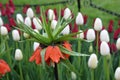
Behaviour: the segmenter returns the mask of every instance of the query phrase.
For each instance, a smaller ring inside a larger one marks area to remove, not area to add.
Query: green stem
[[[91,80],[94,80],[94,69],[91,69]]]
[[[20,76],[20,80],[24,80],[23,77],[21,64],[19,61],[19,66]]]
[[[97,32],[96,44],[96,53],[98,56],[98,48],[99,36],[99,32]]]

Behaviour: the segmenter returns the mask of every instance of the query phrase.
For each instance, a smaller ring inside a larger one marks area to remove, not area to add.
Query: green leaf
[[[45,56],[46,48],[44,50],[43,48],[40,54],[42,58],[42,61],[43,69],[45,69],[45,58],[44,60]]]
[[[66,54],[68,54],[74,56],[90,56],[90,55],[78,53],[79,52],[70,51],[63,47],[64,46],[59,46],[59,47],[61,51],[62,52]]]

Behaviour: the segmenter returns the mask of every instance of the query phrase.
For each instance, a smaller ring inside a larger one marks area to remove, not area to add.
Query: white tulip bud
[[[73,72],[71,72],[71,76],[72,80],[76,80],[77,78],[76,74]]]
[[[70,32],[70,28],[68,24],[62,31],[61,33],[64,35],[71,33]]]
[[[0,34],[4,36],[8,34],[8,31],[6,27],[5,26],[1,26],[0,29]]]
[[[33,46],[34,52],[40,45],[40,43],[36,42],[34,42]]]
[[[25,22],[24,21],[23,16],[21,14],[17,14],[16,17],[17,23]]]
[[[108,43],[110,41],[108,31],[104,29],[104,31],[103,29],[100,33],[100,40],[103,41],[107,42]]]
[[[72,18],[72,14],[70,9],[68,8],[67,7],[64,11],[64,13],[63,17],[65,20],[70,19]]]
[[[25,22],[24,23],[28,26],[30,27],[31,25],[31,21],[30,17],[26,17],[25,20]]]
[[[92,53],[93,51],[93,46],[91,44],[89,47],[89,52]]]
[[[15,60],[19,61],[23,59],[23,55],[21,50],[20,49],[16,49],[15,54]]]
[[[32,9],[33,8],[28,8],[26,14],[28,17],[33,18],[34,17],[34,13]]]
[[[25,33],[23,33],[23,35],[25,38],[29,38],[31,36],[29,34]]]
[[[93,53],[93,55],[92,53],[88,61],[88,67],[93,68],[91,69],[95,69],[97,67],[98,61],[96,54]]]
[[[76,24],[79,25],[83,25],[84,23],[84,21],[82,13],[79,12],[77,16],[76,17]]]
[[[77,35],[77,38],[84,39],[84,34],[82,30],[78,31],[81,32],[81,33]]]
[[[118,67],[115,72],[114,76],[116,80],[120,80],[120,67]]]
[[[33,18],[33,24],[34,24],[36,29],[41,30],[42,28],[42,24],[40,19],[36,17],[37,18]]]
[[[100,46],[100,51],[101,55],[105,56],[110,54],[110,49],[108,44],[106,43],[108,42],[102,41],[102,42]]]
[[[53,10],[51,9],[49,9],[47,15],[48,15],[48,19],[51,21],[55,19],[55,15]]]
[[[12,36],[14,41],[19,41],[20,39],[20,35],[18,31],[19,30],[13,30],[12,32]]]
[[[89,29],[87,32],[86,38],[88,39],[86,40],[93,41],[95,40],[95,31],[93,29]]]
[[[117,49],[120,50],[120,38],[118,38],[116,44]]]
[[[94,24],[94,28],[97,32],[98,31],[102,30],[102,22],[100,18],[96,18]]]
[[[52,20],[51,24],[51,28],[54,29],[55,29],[57,25],[57,21],[56,20]]]
[[[2,18],[0,16],[0,26],[2,26],[4,24]]]

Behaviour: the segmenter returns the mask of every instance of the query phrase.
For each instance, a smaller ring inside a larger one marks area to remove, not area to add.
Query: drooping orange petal
[[[45,57],[45,61],[47,61],[48,60],[53,47],[54,46],[48,46],[46,49]]]

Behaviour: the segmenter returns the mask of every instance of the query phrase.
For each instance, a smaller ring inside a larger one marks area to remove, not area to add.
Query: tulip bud
[[[101,55],[105,56],[110,54],[110,49],[108,44],[104,41],[103,40],[100,46],[100,51]]]
[[[5,26],[1,26],[0,29],[0,34],[4,36],[8,34],[8,31],[6,27]]]
[[[120,50],[120,38],[118,38],[116,44],[117,49]]]
[[[84,20],[82,14],[79,12],[76,18],[76,24],[79,25],[83,25],[84,24]]]
[[[53,10],[51,9],[49,9],[47,14],[48,16],[48,18],[51,22],[54,18],[55,20],[55,15]]]
[[[84,34],[82,30],[78,31],[81,32],[81,33],[77,35],[77,38],[84,39]]]
[[[92,29],[88,29],[86,37],[88,39],[86,40],[93,41],[95,40],[95,31]]]
[[[31,20],[30,17],[26,17],[25,20],[25,24],[30,27],[32,23],[31,24]]]
[[[93,46],[91,44],[89,47],[89,52],[92,53],[93,51]]]
[[[120,67],[118,67],[115,72],[114,76],[116,80],[120,80]]]
[[[96,18],[94,24],[94,28],[97,32],[98,31],[102,30],[102,22],[100,18]]]
[[[15,60],[19,61],[23,59],[23,55],[21,50],[20,49],[16,49],[15,54]]]
[[[16,17],[17,23],[25,22],[24,21],[23,16],[21,14],[17,14]]]
[[[40,43],[36,42],[34,42],[33,47],[34,51],[39,47]]]
[[[70,9],[68,8],[67,7],[64,11],[64,16],[63,17],[65,20],[73,18],[72,17],[72,15],[70,14],[72,14]]]
[[[68,24],[63,30],[61,33],[64,35],[71,33],[70,32],[70,28]]]
[[[76,80],[77,78],[76,74],[73,72],[71,72],[71,76],[72,80]]]
[[[108,31],[104,29],[104,31],[103,29],[100,33],[100,40],[103,41],[107,42],[108,43],[110,41]]]
[[[25,33],[23,33],[23,35],[25,38],[29,38],[31,36],[29,34]]]
[[[20,40],[20,36],[18,30],[13,30],[12,32],[12,36],[14,41],[19,41]]]
[[[0,26],[2,26],[4,24],[2,18],[0,16]]]
[[[51,28],[54,29],[55,29],[57,25],[57,21],[56,20],[52,20],[51,24]]]
[[[34,13],[32,9],[33,8],[28,8],[26,13],[27,17],[33,18],[34,17]]]
[[[92,53],[88,61],[88,67],[93,68],[91,69],[95,69],[97,67],[98,61],[96,54],[93,53],[93,55]]]
[[[38,18],[33,18],[33,24],[34,24],[36,29],[41,30],[42,28],[42,24],[40,19]]]

